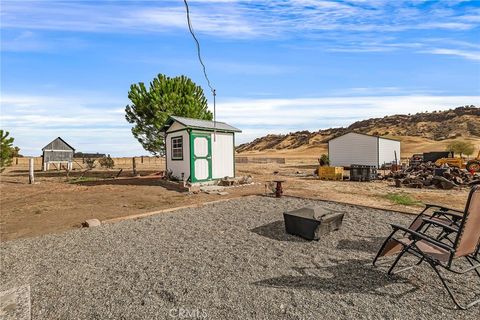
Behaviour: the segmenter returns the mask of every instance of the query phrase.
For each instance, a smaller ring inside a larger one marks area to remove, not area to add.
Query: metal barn
[[[60,137],[58,137],[48,144],[42,149],[43,154],[42,159],[42,165],[43,171],[49,170],[51,163],[56,169],[60,169],[62,164],[66,166],[68,170],[72,170],[72,165],[73,157],[75,149],[72,147]]]
[[[400,141],[388,138],[364,134],[351,132],[332,139],[328,141],[328,153],[331,166],[348,167],[353,164],[375,166],[380,169],[383,165],[399,164],[400,158],[400,150],[401,148]]]
[[[218,122],[171,116],[164,127],[166,152],[166,169],[171,172],[173,176],[180,180],[187,181],[194,183],[206,182],[227,177],[235,177],[235,134],[242,131],[223,122]]]

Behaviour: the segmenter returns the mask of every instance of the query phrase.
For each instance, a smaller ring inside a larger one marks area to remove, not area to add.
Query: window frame
[[[171,138],[171,160],[174,161],[181,161],[184,159],[183,156],[184,146],[183,139],[184,141],[183,136],[175,136]],[[179,147],[174,148],[174,139],[180,139],[181,145],[181,147]],[[176,150],[180,149],[181,148],[181,157],[174,157],[174,150]]]

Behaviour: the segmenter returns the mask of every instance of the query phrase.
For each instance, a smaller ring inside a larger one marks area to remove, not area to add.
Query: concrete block
[[[100,226],[101,224],[101,222],[97,219],[89,219],[87,220],[83,223],[84,228],[85,227],[93,227]]]

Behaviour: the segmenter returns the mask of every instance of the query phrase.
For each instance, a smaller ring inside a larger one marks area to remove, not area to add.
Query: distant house
[[[171,172],[174,177],[195,183],[200,182],[205,182],[226,177],[235,177],[235,142],[234,134],[242,131],[223,122],[217,122],[172,116],[168,120],[163,130],[165,134],[166,158],[166,169]]]
[[[371,165],[380,168],[384,165],[389,165],[396,162],[399,163],[401,146],[400,141],[388,138],[364,134],[351,132],[332,139],[328,141],[328,153],[331,166],[348,167],[353,164],[364,165]]]
[[[58,137],[48,144],[42,149],[43,154],[42,159],[42,167],[44,172],[50,169],[50,165],[53,165],[56,169],[61,170],[62,163],[68,170],[72,170],[72,165],[73,157],[75,149],[72,147],[60,137]]]
[[[73,157],[76,158],[88,159],[92,158],[97,159],[102,158],[106,156],[106,154],[100,153],[89,153],[79,152],[75,152]]]

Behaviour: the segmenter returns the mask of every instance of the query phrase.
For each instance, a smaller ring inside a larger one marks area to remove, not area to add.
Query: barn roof
[[[351,131],[346,133],[328,140],[327,142],[329,142],[336,139],[346,135],[349,134],[356,134],[371,137],[380,139],[393,140],[391,141],[401,142],[400,140],[392,138],[375,135],[373,135],[357,132]]]
[[[189,118],[174,116],[170,116],[165,126],[164,127],[164,131],[167,131],[168,129],[175,121],[183,125],[188,128],[195,129],[200,129],[207,130],[211,131],[216,130],[231,132],[241,132],[241,130],[225,123],[226,122],[204,120]]]
[[[57,140],[60,140],[62,142],[68,147],[72,150],[75,151],[75,149],[64,140],[60,137],[57,137],[57,138],[53,140],[44,147],[42,148],[42,152],[43,151]]]

